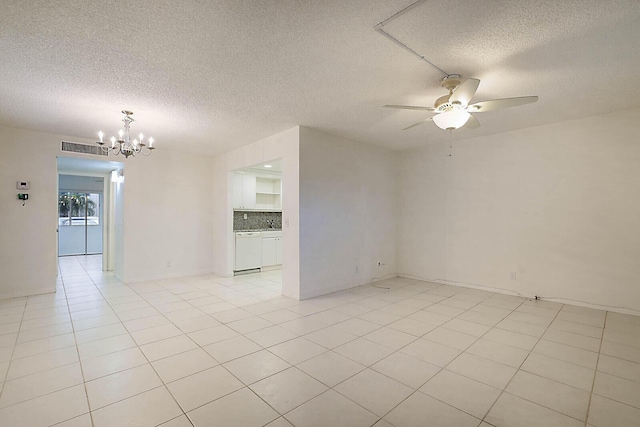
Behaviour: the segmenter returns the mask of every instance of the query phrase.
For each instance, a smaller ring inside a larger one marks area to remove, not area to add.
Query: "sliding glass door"
[[[71,255],[85,255],[102,253],[102,194],[98,193],[75,192],[61,191],[59,195],[58,242],[60,256]]]

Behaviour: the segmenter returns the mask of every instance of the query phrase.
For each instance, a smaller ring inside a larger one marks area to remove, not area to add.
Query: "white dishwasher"
[[[262,232],[235,232],[235,266],[234,271],[240,271],[261,268],[262,260]]]

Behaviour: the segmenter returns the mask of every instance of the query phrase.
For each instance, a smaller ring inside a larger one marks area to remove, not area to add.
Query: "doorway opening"
[[[230,176],[232,187],[232,229],[234,245],[233,258],[233,275],[242,277],[236,280],[248,281],[252,280],[268,288],[266,290],[280,294],[282,289],[283,243],[282,217],[283,213],[282,194],[282,159],[275,159],[270,161],[232,171]]]
[[[69,269],[95,273],[107,271],[117,271],[116,250],[117,243],[122,241],[122,230],[116,223],[121,223],[123,191],[122,181],[117,178],[122,176],[124,164],[116,162],[70,157],[57,157],[58,180],[57,197],[58,207],[57,230],[58,239],[57,254],[59,267],[65,266],[65,270]]]
[[[96,184],[103,187],[103,178],[85,177],[79,177],[64,175],[59,175],[58,210],[58,255],[61,256],[102,254],[103,248],[103,230],[101,226],[103,221],[103,191],[83,192],[65,189],[64,182],[74,177],[73,181],[85,182],[89,185]]]

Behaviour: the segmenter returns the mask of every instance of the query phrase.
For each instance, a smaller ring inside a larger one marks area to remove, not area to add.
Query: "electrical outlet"
[[[517,280],[517,277],[516,272],[511,272],[510,275],[511,280]]]
[[[248,219],[248,215],[246,214],[247,213],[243,214],[243,219],[246,220]]]

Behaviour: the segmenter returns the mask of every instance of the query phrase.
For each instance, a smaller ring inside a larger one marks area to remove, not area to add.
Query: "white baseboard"
[[[33,289],[26,293],[20,291],[0,293],[0,300],[4,299],[19,298],[30,296],[34,296],[38,295],[56,293],[56,288],[55,285],[52,289],[51,287]]]
[[[305,292],[300,294],[300,300],[304,300],[321,296],[327,295],[333,293],[356,288],[361,286],[365,286],[371,283],[395,277],[399,277],[397,273],[393,273],[380,277],[372,278],[370,282],[365,284],[352,284],[354,285],[347,284],[339,285],[334,287],[328,288],[324,288],[320,289],[310,292]]]
[[[433,278],[425,278],[407,274],[398,274],[399,277],[430,282],[445,285],[456,286],[465,288],[483,290],[497,293],[507,295],[517,296],[529,299],[534,299],[535,295],[528,295],[519,292],[501,288],[496,288],[488,286],[461,282],[457,282]],[[640,311],[627,308],[603,305],[576,300],[561,298],[552,298],[540,297],[540,300],[578,306],[595,309],[614,312],[622,314],[636,315],[640,315]]]

